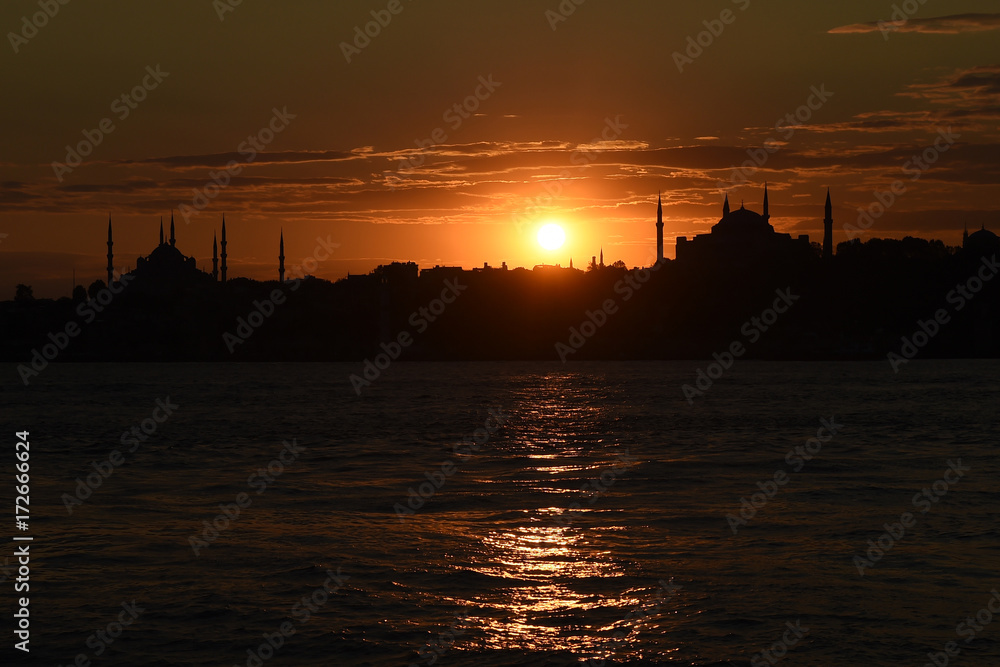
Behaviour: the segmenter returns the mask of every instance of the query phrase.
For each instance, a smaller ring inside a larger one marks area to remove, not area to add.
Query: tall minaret
[[[825,207],[824,231],[823,258],[829,260],[833,255],[833,244],[832,227],[833,223],[832,214],[832,205],[829,187]]]
[[[284,262],[285,257],[284,252],[283,231],[282,229],[281,233],[279,245],[279,282],[283,283],[284,280],[285,271]]]
[[[730,206],[728,198],[728,194],[726,194],[725,200],[723,208],[723,217],[728,216],[730,212]]]
[[[763,202],[763,217],[766,222],[769,222],[769,205],[767,184],[765,181],[764,199]]]
[[[657,223],[656,222],[657,234],[657,262],[661,262],[664,260],[663,235],[663,221],[662,198],[661,194],[658,194]]]
[[[218,281],[219,275],[219,264],[218,251],[217,236],[213,233],[213,263],[212,276],[214,281]]]
[[[966,246],[969,234],[968,233],[968,226],[966,222],[964,229],[962,241],[962,245],[963,249]]]
[[[603,254],[603,247],[601,247],[600,254],[600,262],[599,266],[603,268],[604,267]]]
[[[170,237],[169,242],[172,247],[176,245],[174,220],[173,211],[171,212],[170,233]]]
[[[111,285],[114,280],[113,253],[112,223],[110,213],[109,213],[108,236],[107,245],[108,249],[107,260],[108,258],[107,273],[107,285]]]
[[[164,237],[163,224],[162,215],[160,220],[159,239],[159,245],[162,246],[164,242]]]
[[[225,283],[227,279],[227,265],[226,261],[227,257],[227,243],[225,219],[223,215],[223,220],[221,234],[221,282]]]

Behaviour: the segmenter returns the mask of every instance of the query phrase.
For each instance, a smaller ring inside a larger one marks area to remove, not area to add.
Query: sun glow
[[[537,239],[540,246],[545,249],[550,251],[558,249],[564,244],[566,236],[564,231],[558,224],[550,223],[541,227],[538,232]]]

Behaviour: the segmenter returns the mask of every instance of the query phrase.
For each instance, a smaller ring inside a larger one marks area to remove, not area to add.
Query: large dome
[[[774,233],[774,229],[762,215],[742,207],[725,215],[712,229],[712,234],[742,235],[751,234]]]
[[[994,232],[984,229],[979,230],[968,236],[968,240],[975,243],[984,243],[993,244],[997,243],[1000,239]]]
[[[161,244],[148,256],[148,261],[164,264],[182,264],[186,262],[186,257],[175,247],[168,244]]]

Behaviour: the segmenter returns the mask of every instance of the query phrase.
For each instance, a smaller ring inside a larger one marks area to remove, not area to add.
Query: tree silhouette
[[[33,301],[34,299],[32,287],[24,284],[16,284],[15,301],[20,302]]]
[[[87,300],[87,293],[85,288],[81,284],[74,287],[72,294],[72,300],[75,302],[81,302]]]

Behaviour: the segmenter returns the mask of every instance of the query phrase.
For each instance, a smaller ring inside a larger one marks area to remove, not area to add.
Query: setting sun
[[[565,241],[565,232],[559,225],[550,223],[540,228],[537,238],[540,246],[547,250],[555,250],[561,247]]]

